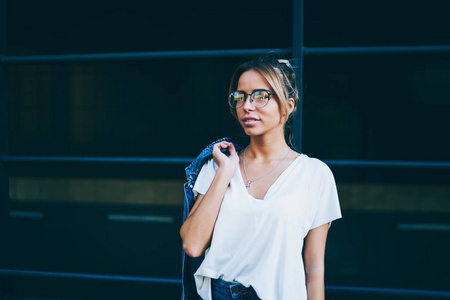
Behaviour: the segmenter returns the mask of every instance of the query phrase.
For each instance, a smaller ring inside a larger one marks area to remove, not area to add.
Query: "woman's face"
[[[248,95],[243,106],[236,109],[236,112],[238,119],[246,134],[250,136],[261,136],[265,134],[280,134],[284,137],[284,124],[287,118],[283,114],[277,99],[275,95],[271,95],[267,105],[261,108],[255,108],[252,103]],[[237,90],[244,91],[249,95],[255,90],[260,89],[268,90],[271,94],[275,93],[265,78],[257,72],[252,70],[243,73],[239,78]]]

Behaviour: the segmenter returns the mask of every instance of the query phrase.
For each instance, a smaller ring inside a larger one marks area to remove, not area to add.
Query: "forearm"
[[[200,256],[209,245],[222,201],[231,178],[229,169],[218,169],[209,189],[198,204],[194,206],[191,212],[180,229],[180,235],[183,241],[183,247],[187,254],[194,257]]]

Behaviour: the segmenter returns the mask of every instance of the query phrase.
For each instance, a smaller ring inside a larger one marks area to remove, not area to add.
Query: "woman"
[[[180,230],[184,249],[189,256],[196,257],[204,254],[204,259],[195,274],[196,288],[202,299],[268,299],[272,300],[307,299],[324,299],[324,258],[326,239],[330,222],[341,217],[334,178],[328,167],[320,161],[294,151],[289,146],[291,138],[289,127],[298,99],[294,72],[288,61],[262,58],[239,66],[233,76],[230,87],[229,103],[232,113],[250,138],[250,144],[238,153],[233,143],[224,141],[214,144],[212,152],[213,158],[204,164],[193,187],[197,199]],[[222,153],[224,149],[228,150],[227,154]]]

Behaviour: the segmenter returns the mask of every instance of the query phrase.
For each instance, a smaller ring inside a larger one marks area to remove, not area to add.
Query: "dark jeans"
[[[247,288],[241,284],[237,283],[228,282],[220,279],[211,279],[212,299],[215,300],[231,300],[235,299],[240,300],[260,300],[257,295],[255,291],[251,286]]]

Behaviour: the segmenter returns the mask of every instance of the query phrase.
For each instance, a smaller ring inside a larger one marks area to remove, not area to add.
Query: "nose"
[[[253,102],[251,98],[251,95],[247,95],[247,96],[242,107],[245,110],[251,110],[255,108],[253,104]]]

